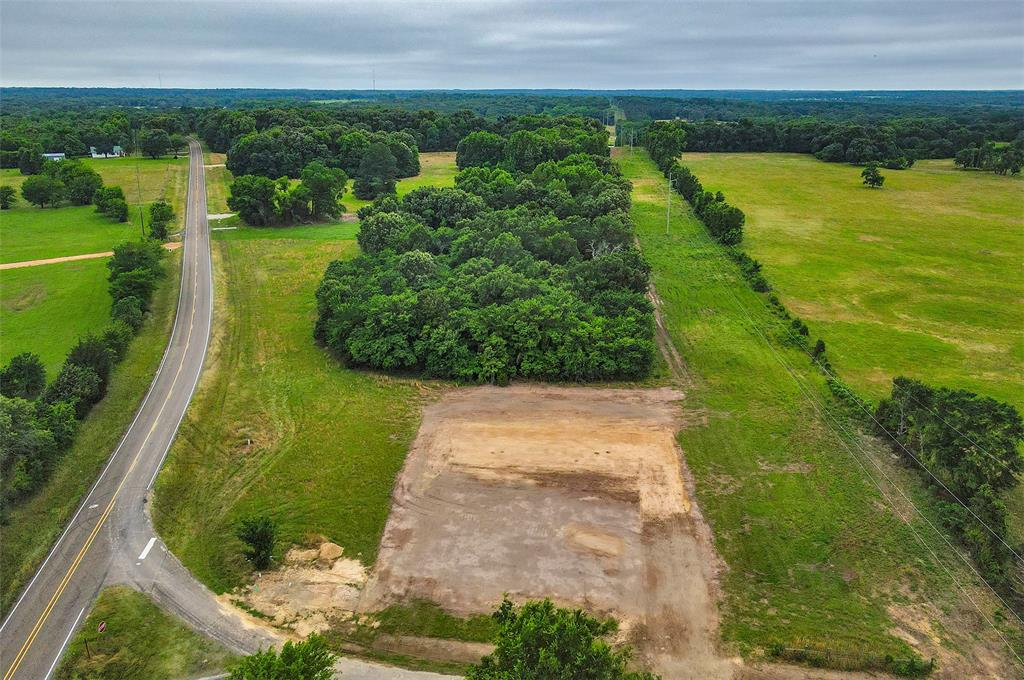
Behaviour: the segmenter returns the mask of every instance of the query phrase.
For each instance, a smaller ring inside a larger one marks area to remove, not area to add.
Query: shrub
[[[45,387],[45,369],[40,359],[35,353],[25,352],[13,357],[0,373],[0,393],[7,397],[16,397],[31,400],[35,399]]]
[[[328,648],[323,638],[314,633],[302,642],[286,641],[279,653],[272,648],[254,653],[239,660],[231,670],[229,680],[331,680],[334,676],[333,668],[335,657]]]
[[[254,568],[262,570],[271,565],[276,540],[276,523],[269,517],[264,515],[244,518],[240,521],[237,531],[237,537],[246,544],[245,556],[252,564]]]
[[[111,315],[114,320],[125,324],[130,327],[133,331],[137,332],[142,325],[144,316],[141,302],[139,298],[129,295],[120,298],[115,301],[111,311]]]

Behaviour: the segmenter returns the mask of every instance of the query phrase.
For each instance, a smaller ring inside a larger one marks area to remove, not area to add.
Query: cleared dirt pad
[[[688,474],[674,436],[680,424],[679,393],[669,389],[639,390],[564,388],[524,385],[502,388],[485,387],[456,390],[425,410],[423,423],[396,487],[379,559],[360,600],[361,610],[370,611],[413,598],[427,598],[456,613],[490,612],[506,592],[516,599],[547,597],[621,620],[624,635],[636,645],[642,663],[669,678],[731,677],[736,664],[717,655],[716,573],[719,567],[707,527],[692,500]]]

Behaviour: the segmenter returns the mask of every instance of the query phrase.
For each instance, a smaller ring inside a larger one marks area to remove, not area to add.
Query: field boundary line
[[[14,269],[28,267],[67,262],[94,259],[113,256],[113,251],[100,252],[60,257],[31,260],[0,264],[0,270]],[[171,251],[181,248],[182,244],[179,242],[170,242],[162,245],[166,250]]]

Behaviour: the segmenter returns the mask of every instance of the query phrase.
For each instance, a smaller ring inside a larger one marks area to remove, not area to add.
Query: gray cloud
[[[321,2],[136,2],[1,0],[0,5],[0,82],[4,85],[152,86],[181,87],[244,87],[369,88],[374,71],[378,88],[616,88],[959,89],[1024,88],[1024,4],[1020,0],[811,2],[794,0],[692,2],[667,0],[559,2],[524,0],[485,0]]]

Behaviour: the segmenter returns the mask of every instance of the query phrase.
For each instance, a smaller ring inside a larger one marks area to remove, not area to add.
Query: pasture
[[[977,614],[934,560],[930,549],[946,556],[948,569],[960,580],[971,584],[971,595],[991,611],[994,605],[942,545],[921,519],[889,504],[864,470],[879,466],[921,508],[930,501],[914,473],[891,465],[888,451],[875,440],[848,429],[841,415],[830,412],[827,388],[804,354],[783,342],[785,331],[721,249],[709,239],[680,196],[672,193],[673,217],[666,235],[664,178],[645,153],[617,153],[624,175],[634,183],[632,215],[660,297],[667,331],[686,364],[686,423],[678,438],[696,481],[697,500],[712,529],[717,550],[729,568],[722,574],[721,635],[727,646],[754,657],[774,642],[794,646],[821,645],[835,651],[906,656],[912,648],[926,658],[933,655],[952,676],[988,665],[993,676],[1008,669],[1009,653],[991,630],[978,623]]]
[[[421,170],[417,176],[398,180],[396,188],[399,199],[410,191],[426,186],[449,187],[454,185],[454,178],[458,171],[455,161],[455,152],[424,152],[419,154]],[[347,212],[353,213],[364,206],[372,202],[356,198],[352,192],[351,180],[348,189],[342,200]]]
[[[809,324],[812,336],[824,338],[835,369],[864,396],[877,400],[888,393],[892,377],[905,374],[937,386],[964,388],[1024,407],[1020,380],[1024,370],[1024,282],[1020,268],[1024,252],[1024,178],[955,169],[950,160],[920,161],[907,171],[884,171],[885,187],[872,191],[861,184],[859,167],[819,161],[805,154],[687,154],[682,159],[710,191],[723,190],[728,201],[747,213],[744,248],[763,263],[767,277],[786,306]]]
[[[246,581],[249,572],[234,534],[236,522],[245,515],[267,513],[278,521],[282,546],[303,542],[311,535],[322,535],[344,547],[347,555],[369,564],[374,561],[388,511],[392,486],[419,421],[419,404],[427,390],[415,382],[348,370],[313,343],[314,292],[326,265],[334,259],[352,256],[358,250],[354,241],[255,239],[214,242],[217,289],[215,335],[207,371],[157,483],[154,517],[160,535],[197,577],[219,593]]]
[[[37,353],[45,364],[50,380],[55,376],[69,349],[81,336],[102,330],[110,321],[111,300],[108,290],[106,257],[0,271],[0,325],[3,329],[3,341],[0,345],[0,364],[5,364],[15,355],[28,351]]]
[[[108,251],[118,242],[141,235],[142,231],[139,221],[139,204],[145,207],[156,200],[167,200],[174,207],[177,221],[170,231],[180,230],[184,219],[184,205],[188,173],[188,158],[168,158],[156,159],[117,158],[103,159],[82,159],[83,163],[97,171],[102,177],[105,185],[121,186],[130,207],[128,223],[118,223],[96,213],[94,206],[68,206],[41,209],[30,205],[20,196],[20,187],[25,177],[16,170],[0,169],[0,185],[10,185],[19,189],[18,200],[13,208],[0,213],[0,238],[3,242],[2,263]]]

